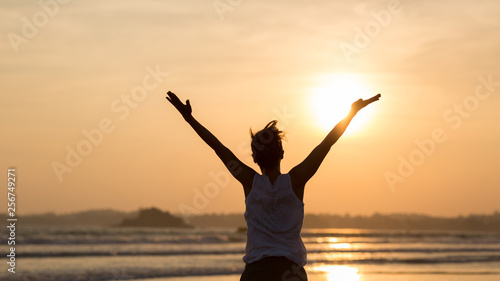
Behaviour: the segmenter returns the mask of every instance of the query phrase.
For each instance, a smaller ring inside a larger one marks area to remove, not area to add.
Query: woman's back
[[[251,263],[266,257],[275,256],[283,256],[301,266],[305,265],[306,261],[306,250],[300,236],[304,214],[304,204],[295,194],[293,190],[289,174],[280,174],[272,185],[268,176],[256,173],[253,180],[252,188],[245,201],[246,207],[245,218],[248,226],[247,239],[246,254],[243,260],[247,263]]]

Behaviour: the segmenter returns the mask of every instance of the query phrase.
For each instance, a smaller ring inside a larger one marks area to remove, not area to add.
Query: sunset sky
[[[490,213],[500,208],[500,2],[493,0],[475,1],[397,1],[257,0],[109,1],[18,0],[1,2],[0,81],[2,88],[0,111],[2,182],[6,183],[7,168],[15,166],[18,180],[16,192],[19,214],[54,212],[65,213],[91,209],[112,209],[130,211],[153,206],[176,213],[244,212],[243,188],[232,178],[225,184],[228,173],[213,151],[200,139],[165,98],[167,90],[176,93],[183,101],[190,99],[194,116],[213,133],[245,163],[260,172],[251,159],[249,129],[258,130],[274,119],[287,134],[282,172],[287,172],[306,157],[341,117],[329,113],[346,112],[353,101],[382,93],[382,98],[357,116],[355,123],[332,149],[317,173],[307,185],[304,199],[306,213],[364,214],[397,212],[450,216],[473,213]],[[7,208],[5,183],[0,203]]]

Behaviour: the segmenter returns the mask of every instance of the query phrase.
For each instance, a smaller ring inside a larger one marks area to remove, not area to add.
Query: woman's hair
[[[282,139],[286,138],[283,131],[279,130],[276,126],[278,120],[273,120],[266,125],[264,129],[261,130],[254,134],[250,128],[251,141],[252,155],[255,162],[262,168],[270,169],[276,167],[279,163],[283,156]]]

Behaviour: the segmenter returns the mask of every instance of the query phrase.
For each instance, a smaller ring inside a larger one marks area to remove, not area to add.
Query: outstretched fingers
[[[180,102],[179,98],[173,93],[170,91],[168,91],[167,94],[169,96],[165,97],[172,103],[176,102],[174,103]]]
[[[175,94],[170,91],[168,91],[167,94],[168,95],[166,98],[182,115],[185,118],[190,115],[191,115],[192,111],[191,107],[190,102],[189,100],[186,100],[186,104],[183,103]]]
[[[167,94],[168,96],[165,98],[177,108],[179,109],[180,107],[184,105],[176,95],[170,91],[168,91]]]
[[[381,94],[380,93],[376,95],[369,99],[365,100],[366,103],[369,104],[379,100],[381,96]]]

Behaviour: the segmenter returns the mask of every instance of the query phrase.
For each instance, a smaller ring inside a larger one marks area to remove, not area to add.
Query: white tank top
[[[304,214],[304,203],[297,197],[293,191],[289,174],[280,174],[273,185],[267,176],[256,173],[253,179],[252,188],[245,201],[246,207],[245,217],[248,228],[247,235],[246,254],[243,258],[244,263],[251,263],[266,257],[275,256],[283,256],[301,266],[305,265],[307,261],[305,246],[300,236]]]

